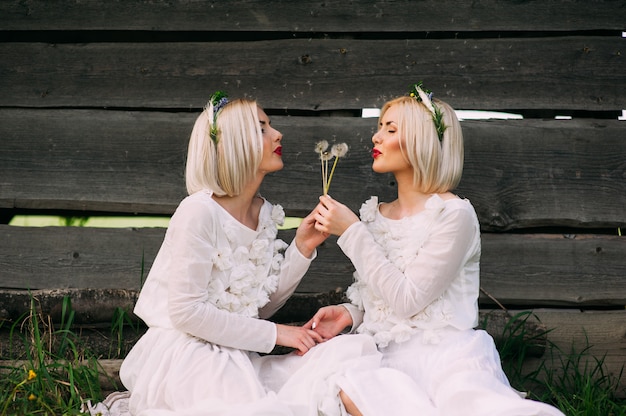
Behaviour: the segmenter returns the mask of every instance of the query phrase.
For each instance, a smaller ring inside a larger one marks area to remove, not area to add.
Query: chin
[[[275,165],[273,170],[271,171],[279,171],[283,169],[284,165],[284,163],[282,163],[282,161],[279,163],[278,163]]]

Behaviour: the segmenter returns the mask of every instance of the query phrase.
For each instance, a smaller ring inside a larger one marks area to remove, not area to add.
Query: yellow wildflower
[[[36,378],[37,376],[36,372],[34,370],[30,369],[28,372],[28,375],[27,380],[30,381]]]

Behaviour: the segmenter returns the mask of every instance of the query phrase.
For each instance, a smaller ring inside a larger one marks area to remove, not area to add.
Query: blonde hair
[[[441,111],[443,115],[443,121],[446,127],[441,142],[429,109],[415,98],[406,96],[386,102],[382,109],[379,120],[379,125],[387,110],[392,106],[398,107],[398,128],[402,135],[400,139],[401,152],[414,169],[414,185],[421,191],[425,193],[443,193],[454,189],[460,181],[463,169],[464,155],[463,138],[460,124],[453,108],[443,101],[437,100],[432,101]]]
[[[187,190],[190,195],[203,189],[209,189],[218,196],[235,196],[240,194],[245,186],[254,179],[262,159],[263,151],[263,141],[256,101],[245,99],[235,99],[227,104],[220,110],[216,119],[217,134],[214,141],[211,137],[210,132],[214,120],[213,113],[213,103],[209,104],[196,120],[191,134],[188,151],[185,177]]]

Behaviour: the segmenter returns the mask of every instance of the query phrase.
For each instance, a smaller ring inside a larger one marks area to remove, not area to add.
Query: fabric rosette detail
[[[438,338],[436,328],[430,328],[429,322],[436,316],[441,321],[446,321],[452,318],[450,310],[446,305],[443,296],[434,301],[417,314],[409,318],[399,318],[391,307],[387,305],[379,293],[375,284],[367,284],[356,271],[354,272],[355,281],[347,290],[346,295],[351,302],[365,312],[362,324],[357,328],[357,332],[371,335],[379,347],[385,347],[391,342],[401,343],[406,341],[420,329],[425,330],[424,342],[428,343],[437,342]],[[404,226],[390,228],[385,218],[376,219],[380,215],[378,197],[372,197],[361,206],[360,217],[383,250],[385,255],[400,271],[404,273],[410,262],[417,254],[430,233],[430,228],[444,209],[446,203],[440,198],[431,198],[427,201],[425,211],[417,215],[393,221],[401,221]],[[426,222],[427,226],[412,226],[414,221]],[[402,241],[415,241],[418,243],[407,247]],[[415,234],[415,230],[422,230],[419,236]]]
[[[276,238],[278,225],[283,225],[285,216],[283,208],[279,205],[273,205],[271,215],[260,218],[259,232],[256,238],[246,247],[242,246],[238,247],[233,251],[228,248],[220,248],[216,250],[212,257],[214,268],[223,273],[216,273],[208,286],[208,301],[220,309],[250,317],[258,318],[258,310],[269,303],[270,295],[278,289],[278,276],[284,257],[282,253],[288,246],[285,242]],[[228,238],[235,230],[225,229]]]

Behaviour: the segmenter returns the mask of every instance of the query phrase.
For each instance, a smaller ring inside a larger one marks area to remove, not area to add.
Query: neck
[[[433,194],[425,193],[415,187],[413,183],[412,171],[411,174],[400,177],[397,174],[395,177],[398,188],[397,199],[394,203],[395,205],[394,216],[401,217],[412,215],[423,210],[427,201],[431,196]]]
[[[213,195],[213,198],[232,216],[241,223],[253,229],[257,227],[260,204],[256,203],[258,192],[262,179],[262,177],[258,177],[247,185],[246,185],[241,193],[235,196],[217,196]]]

